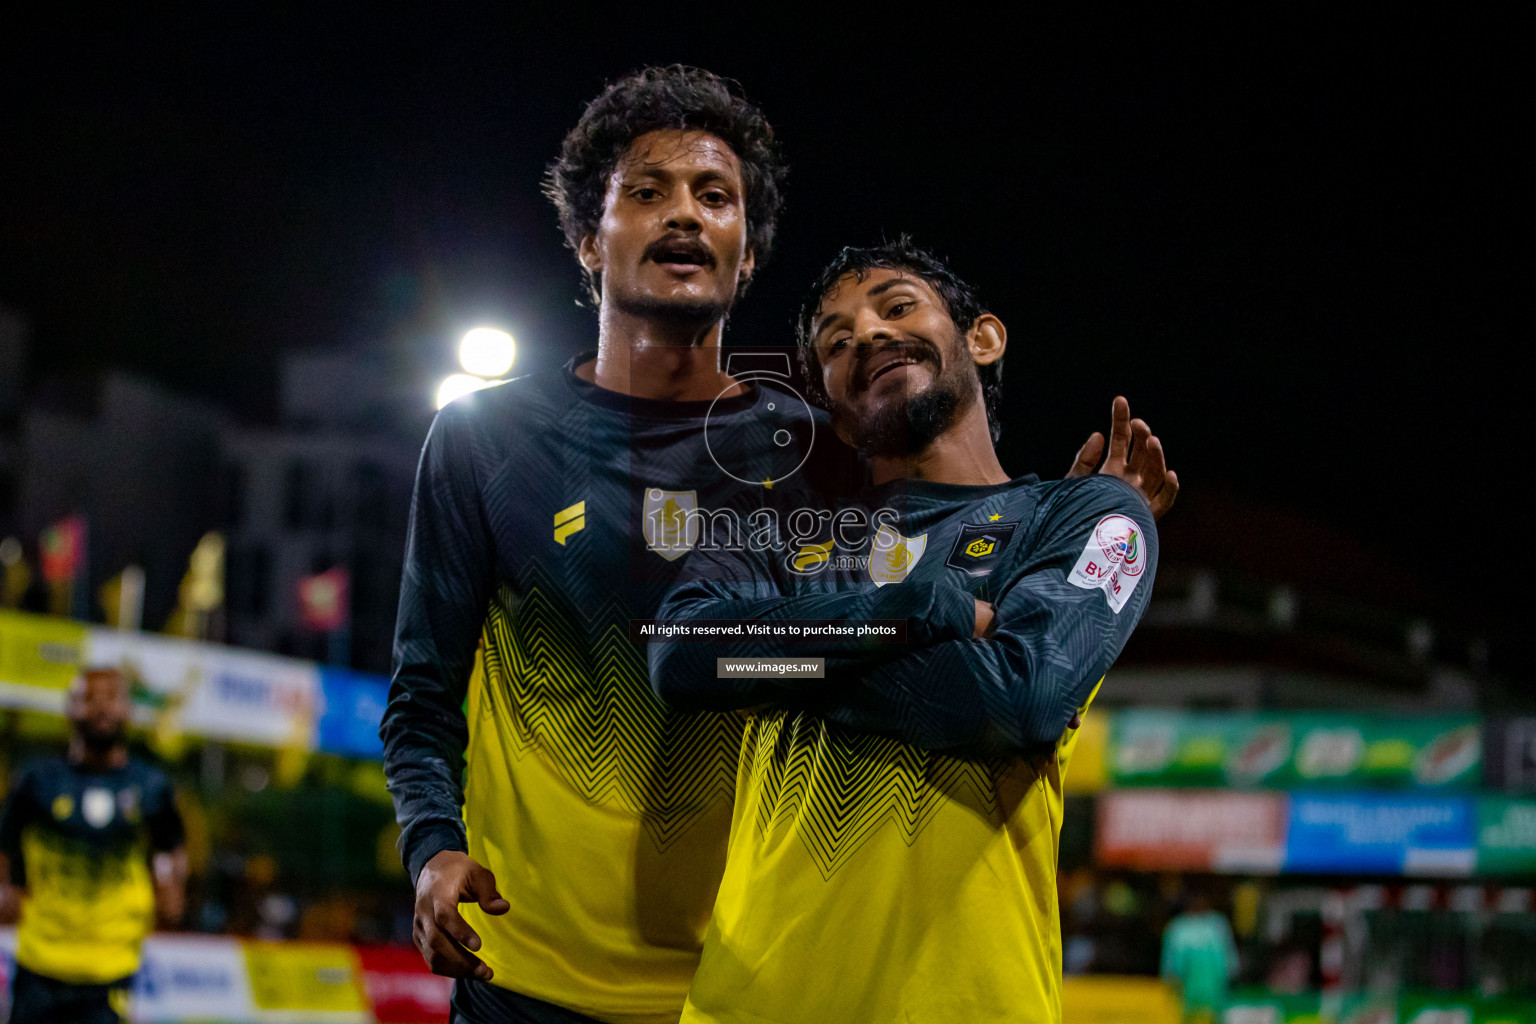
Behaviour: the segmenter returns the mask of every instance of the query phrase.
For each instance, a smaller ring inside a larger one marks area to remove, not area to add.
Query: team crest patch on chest
[[[93,787],[85,790],[82,795],[81,804],[82,818],[94,828],[102,828],[111,822],[115,814],[115,800],[112,792],[106,789]]]
[[[946,561],[945,565],[976,577],[988,575],[997,564],[1020,523],[1004,523],[968,524],[964,525]]]
[[[905,537],[887,525],[881,525],[873,540],[869,562],[869,574],[877,586],[904,581],[923,554],[926,548],[927,534],[911,538]]]
[[[656,488],[646,488],[642,511],[642,531],[648,548],[669,561],[677,559],[692,549],[697,542],[700,530],[696,491],[669,491]]]

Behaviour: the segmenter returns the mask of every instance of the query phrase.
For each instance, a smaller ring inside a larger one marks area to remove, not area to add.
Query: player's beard
[[[957,421],[978,398],[979,377],[958,333],[951,347],[951,358],[929,387],[916,395],[906,395],[881,407],[872,415],[857,418],[845,407],[832,402],[831,413],[835,421],[845,425],[854,447],[867,457],[893,458],[920,454]]]
[[[127,724],[119,720],[112,725],[105,727],[98,727],[88,720],[79,724],[78,732],[86,747],[92,751],[101,752],[109,751],[125,741],[127,733]]]

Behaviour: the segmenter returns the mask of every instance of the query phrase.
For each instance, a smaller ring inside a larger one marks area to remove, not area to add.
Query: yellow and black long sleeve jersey
[[[811,619],[833,614],[840,603],[855,617],[880,618],[904,604],[928,608],[903,646],[740,642],[652,644],[651,661],[658,692],[675,706],[751,710],[739,767],[727,865],[683,1021],[728,1024],[1059,1021],[1061,973],[1056,863],[1062,809],[1062,780],[1076,737],[1068,723],[1090,700],[1146,607],[1158,556],[1151,512],[1138,492],[1115,479],[1095,477],[1043,485],[1028,478],[997,486],[973,487],[906,481],[875,490],[844,522],[853,527],[794,544],[788,558],[749,549],[699,552],[659,614],[668,619]],[[717,657],[826,657],[824,678],[746,678],[717,671]],[[996,606],[996,630],[986,639],[973,639],[976,597]]]
[[[767,497],[762,481],[808,477],[815,418],[799,398],[764,384],[714,402],[664,402],[633,398],[586,383],[573,372],[580,358],[560,372],[522,378],[460,399],[438,413],[422,453],[413,505],[395,644],[395,670],[382,728],[386,771],[402,828],[402,850],[412,876],[439,850],[463,850],[492,871],[512,910],[495,918],[465,904],[466,915],[483,940],[479,954],[495,971],[493,986],[605,1021],[676,1021],[695,968],[723,866],[743,721],[736,713],[670,712],[651,689],[644,646],[630,640],[630,619],[650,619],[703,532],[724,529],[731,516],[710,513]]]
[[[37,762],[21,772],[0,819],[0,845],[11,862],[12,882],[27,892],[18,928],[17,962],[28,970],[61,981],[78,984],[106,984],[124,979],[138,971],[141,943],[154,924],[154,894],[148,866],[151,851],[169,851],[183,844],[184,832],[171,783],[164,773],[133,758],[122,768],[104,772],[87,770],[60,757]]]

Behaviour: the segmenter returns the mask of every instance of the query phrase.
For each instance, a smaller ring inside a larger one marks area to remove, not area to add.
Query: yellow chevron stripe
[[[554,525],[558,526],[567,521],[573,518],[584,515],[585,511],[585,501],[583,500],[573,505],[554,514]]]
[[[846,730],[809,713],[764,712],[748,718],[743,759],[750,767],[752,796],[757,803],[757,833],[765,841],[780,828],[793,828],[824,879],[829,878],[880,828],[896,827],[909,847],[945,803],[960,802],[984,817],[1000,821],[1004,815],[997,788],[1006,773],[1030,770],[1017,761],[970,761],[923,750],[894,739]]]
[[[733,797],[743,724],[740,714],[676,714],[663,705],[650,689],[646,659],[618,623],[627,621],[630,613],[613,599],[590,611],[572,608],[533,570],[525,593],[516,596],[504,588],[493,598],[484,630],[485,681],[503,746],[519,760],[535,747],[571,786],[593,805],[616,804],[640,815],[657,849],[665,849],[717,801],[729,802]]]

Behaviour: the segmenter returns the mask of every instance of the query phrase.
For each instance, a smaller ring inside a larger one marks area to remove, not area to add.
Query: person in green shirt
[[[1190,898],[1185,911],[1171,919],[1164,932],[1160,972],[1163,978],[1179,990],[1183,1002],[1185,1022],[1214,1021],[1226,1002],[1229,982],[1238,972],[1238,956],[1231,928],[1225,916],[1215,910],[1206,894],[1197,891]]]

